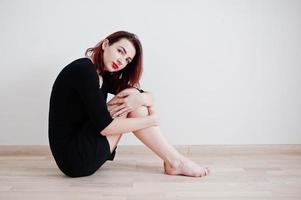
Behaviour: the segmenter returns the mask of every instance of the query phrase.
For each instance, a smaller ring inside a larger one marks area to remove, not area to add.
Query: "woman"
[[[183,175],[197,177],[210,174],[208,168],[203,168],[180,154],[174,147],[170,145],[161,133],[153,106],[153,101],[150,93],[139,89],[139,81],[142,71],[142,46],[136,35],[125,31],[119,31],[110,35],[100,42],[93,48],[87,49],[85,58],[78,59],[69,64],[60,72],[53,85],[50,99],[49,120],[49,142],[52,153],[58,166],[63,173],[71,177],[78,177],[91,175],[97,170],[108,160],[114,159],[118,142],[124,133],[131,132],[164,161],[165,173],[171,175]],[[116,95],[106,104],[107,92]]]

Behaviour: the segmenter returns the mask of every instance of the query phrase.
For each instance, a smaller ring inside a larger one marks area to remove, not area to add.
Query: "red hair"
[[[133,45],[135,47],[136,53],[133,59],[126,67],[119,71],[111,73],[108,77],[108,80],[111,88],[113,88],[115,94],[126,88],[131,87],[135,87],[139,88],[140,84],[139,82],[142,75],[143,66],[142,51],[142,46],[138,38],[135,34],[129,32],[123,31],[117,31],[104,38],[108,40],[110,45],[124,38],[130,41]],[[104,39],[103,38],[95,47],[88,48],[85,53],[86,56],[90,55],[100,75],[106,75],[104,70],[103,55],[103,51],[102,46]]]

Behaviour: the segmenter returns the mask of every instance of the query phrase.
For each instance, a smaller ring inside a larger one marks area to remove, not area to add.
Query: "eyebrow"
[[[125,53],[126,55],[127,52],[123,46],[120,46],[123,50]],[[132,62],[132,58],[129,57],[129,58]]]
[[[126,54],[127,52],[124,47],[120,46],[123,50]]]

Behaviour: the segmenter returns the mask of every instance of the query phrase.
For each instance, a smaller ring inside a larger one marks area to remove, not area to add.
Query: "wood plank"
[[[202,178],[195,178],[180,176],[170,176],[163,174],[162,161],[144,146],[118,146],[115,161],[108,161],[93,176],[78,178],[68,178],[59,171],[47,145],[33,146],[0,146],[0,199],[8,200],[13,199],[98,199],[124,200],[159,199],[165,200],[188,199],[257,199],[288,199],[292,200],[301,199],[301,145],[209,145],[199,146],[193,145],[175,146],[179,151],[196,162],[210,167],[212,175]]]

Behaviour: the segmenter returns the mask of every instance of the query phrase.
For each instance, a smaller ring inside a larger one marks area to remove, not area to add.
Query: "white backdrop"
[[[92,46],[110,33],[121,29],[136,33],[141,39],[144,49],[145,68],[142,83],[143,89],[153,92],[161,122],[163,132],[172,144],[278,144],[301,143],[301,76],[301,0],[226,0],[150,1],[128,0],[124,1],[92,0],[84,1],[50,0],[0,0],[0,85],[1,89],[0,120],[0,144],[48,144],[47,127],[49,100],[52,84],[60,70],[71,61],[84,56],[85,49]],[[132,134],[128,134],[121,139],[121,144],[142,144]]]

